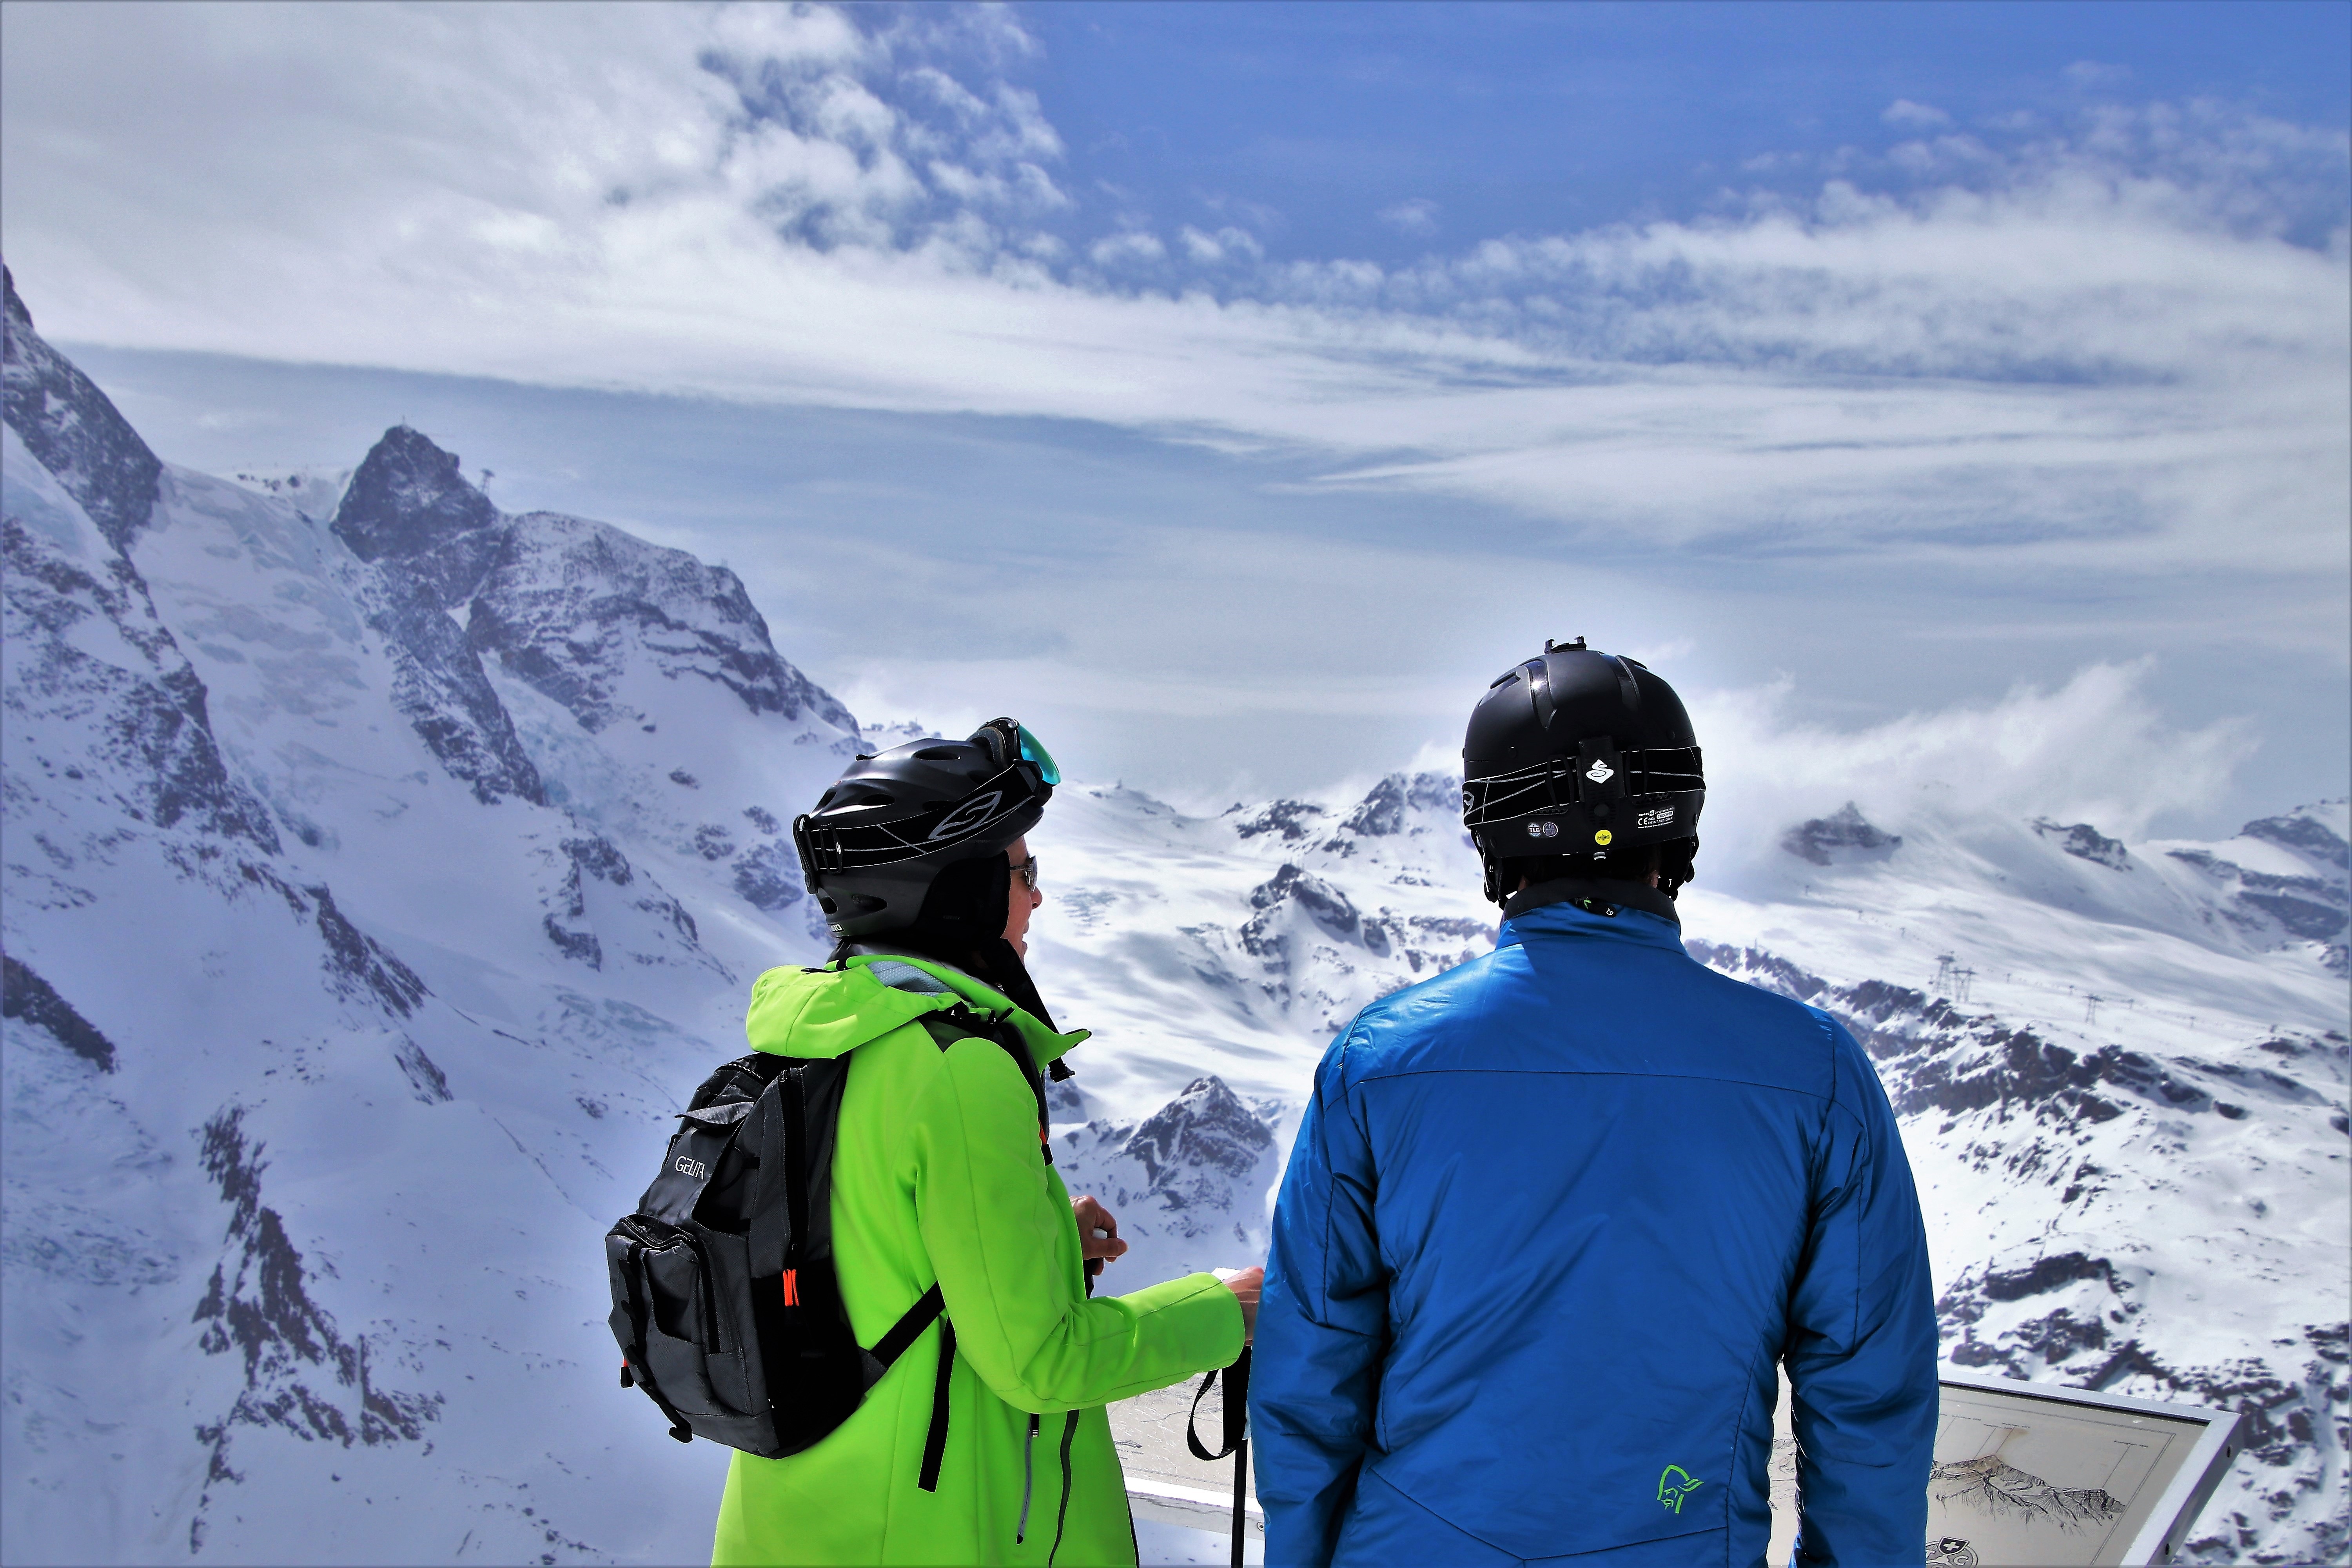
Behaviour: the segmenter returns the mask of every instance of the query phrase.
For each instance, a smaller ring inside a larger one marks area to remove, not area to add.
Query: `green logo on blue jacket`
[[[1680,1466],[1669,1465],[1662,1473],[1658,1487],[1658,1500],[1678,1515],[1688,1494],[1704,1484],[1702,1480],[1693,1478]]]

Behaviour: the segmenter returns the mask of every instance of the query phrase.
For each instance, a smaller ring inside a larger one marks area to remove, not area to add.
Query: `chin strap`
[[[1658,888],[1670,900],[1677,898],[1681,888],[1695,879],[1695,858],[1699,847],[1698,837],[1695,834],[1687,838],[1671,841],[1660,847],[1660,860]]]

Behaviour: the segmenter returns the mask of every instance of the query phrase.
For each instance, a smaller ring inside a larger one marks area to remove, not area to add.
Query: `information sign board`
[[[1925,1563],[1948,1568],[2030,1564],[2039,1568],[2092,1568],[2169,1563],[2236,1453],[2241,1416],[2233,1413],[1948,1370],[1942,1376],[1939,1416],[1930,1479]],[[1783,1381],[1772,1466],[1774,1532],[1770,1562],[1785,1562],[1796,1533],[1796,1450],[1787,1422],[1788,1389]]]

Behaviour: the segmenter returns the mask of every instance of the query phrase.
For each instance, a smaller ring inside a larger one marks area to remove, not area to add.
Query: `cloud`
[[[1196,263],[1215,266],[1230,261],[1255,261],[1264,256],[1263,247],[1255,237],[1241,229],[1227,226],[1210,235],[1187,224],[1180,230],[1180,237],[1188,258]]]
[[[1438,204],[1423,198],[1416,198],[1398,203],[1383,209],[1377,215],[1381,222],[1407,235],[1426,236],[1435,233]]]
[[[2207,807],[2226,792],[2234,768],[2251,751],[2250,725],[2237,719],[2187,730],[2168,722],[2147,693],[2152,661],[2091,664],[2053,689],[2021,685],[1998,700],[1911,713],[1888,722],[1845,731],[1789,720],[1792,686],[1785,681],[1754,690],[1698,694],[1689,701],[1709,763],[1708,847],[1737,880],[1739,870],[1770,859],[1780,831],[1792,823],[1832,812],[1851,798],[1874,824],[1899,834],[1919,825],[1967,829],[1989,818],[2087,821],[2110,833],[2138,838],[2157,821]]]
[[[2347,139],[2217,105],[2097,106],[2068,122],[1928,135],[1855,155],[1805,199],[1748,194],[1717,216],[1488,240],[1396,268],[1357,258],[1271,261],[1244,229],[1180,227],[1172,247],[1119,197],[1063,174],[1064,140],[1010,70],[1035,49],[1009,12],[846,13],[817,6],[82,7],[21,4],[2,12],[8,256],[48,332],[76,340],[789,403],[1071,417],[1225,447],[1306,454],[1318,489],[1460,495],[1498,503],[1603,551],[1675,550],[1742,559],[1888,553],[1995,573],[2200,572],[2272,575],[2305,598],[2347,568]]]
[[[1156,236],[1141,230],[1128,230],[1107,237],[1089,247],[1088,255],[1098,267],[1116,268],[1124,264],[1156,262],[1167,257],[1167,247]]]
[[[1925,129],[1949,125],[1952,118],[1942,110],[1899,98],[1882,112],[1882,120],[1888,124],[1907,129]]]

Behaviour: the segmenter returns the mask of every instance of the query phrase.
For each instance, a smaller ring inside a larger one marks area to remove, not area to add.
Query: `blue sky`
[[[26,300],[171,459],[205,469],[349,463],[402,416],[498,475],[496,499],[606,517],[741,571],[788,654],[872,716],[1030,717],[1079,771],[1187,795],[1310,786],[1451,750],[1475,690],[1543,637],[1580,632],[1650,657],[1749,747],[1872,748],[1871,735],[2060,726],[2062,742],[1916,764],[2004,776],[2002,808],[2101,815],[2105,826],[2207,830],[2346,787],[2347,736],[2347,77],[2352,5],[1063,5],[1031,7],[69,7],[15,3],[0,13],[0,220]],[[1857,781],[1898,815],[1913,776]]]
[[[1160,213],[1199,223],[1256,207],[1273,216],[1259,231],[1273,257],[1310,259],[1342,254],[1393,263],[1499,234],[1558,232],[1645,216],[1693,216],[1759,184],[1797,195],[1842,148],[1884,145],[1887,107],[1901,100],[1934,107],[1969,125],[2022,113],[2063,120],[2090,103],[2223,98],[2295,122],[2343,126],[2352,89],[2352,6],[2320,4],[2145,5],[2041,3],[1490,5],[1185,4],[1049,6],[1024,14],[1045,48],[1029,73],[1083,177],[1132,190]]]

